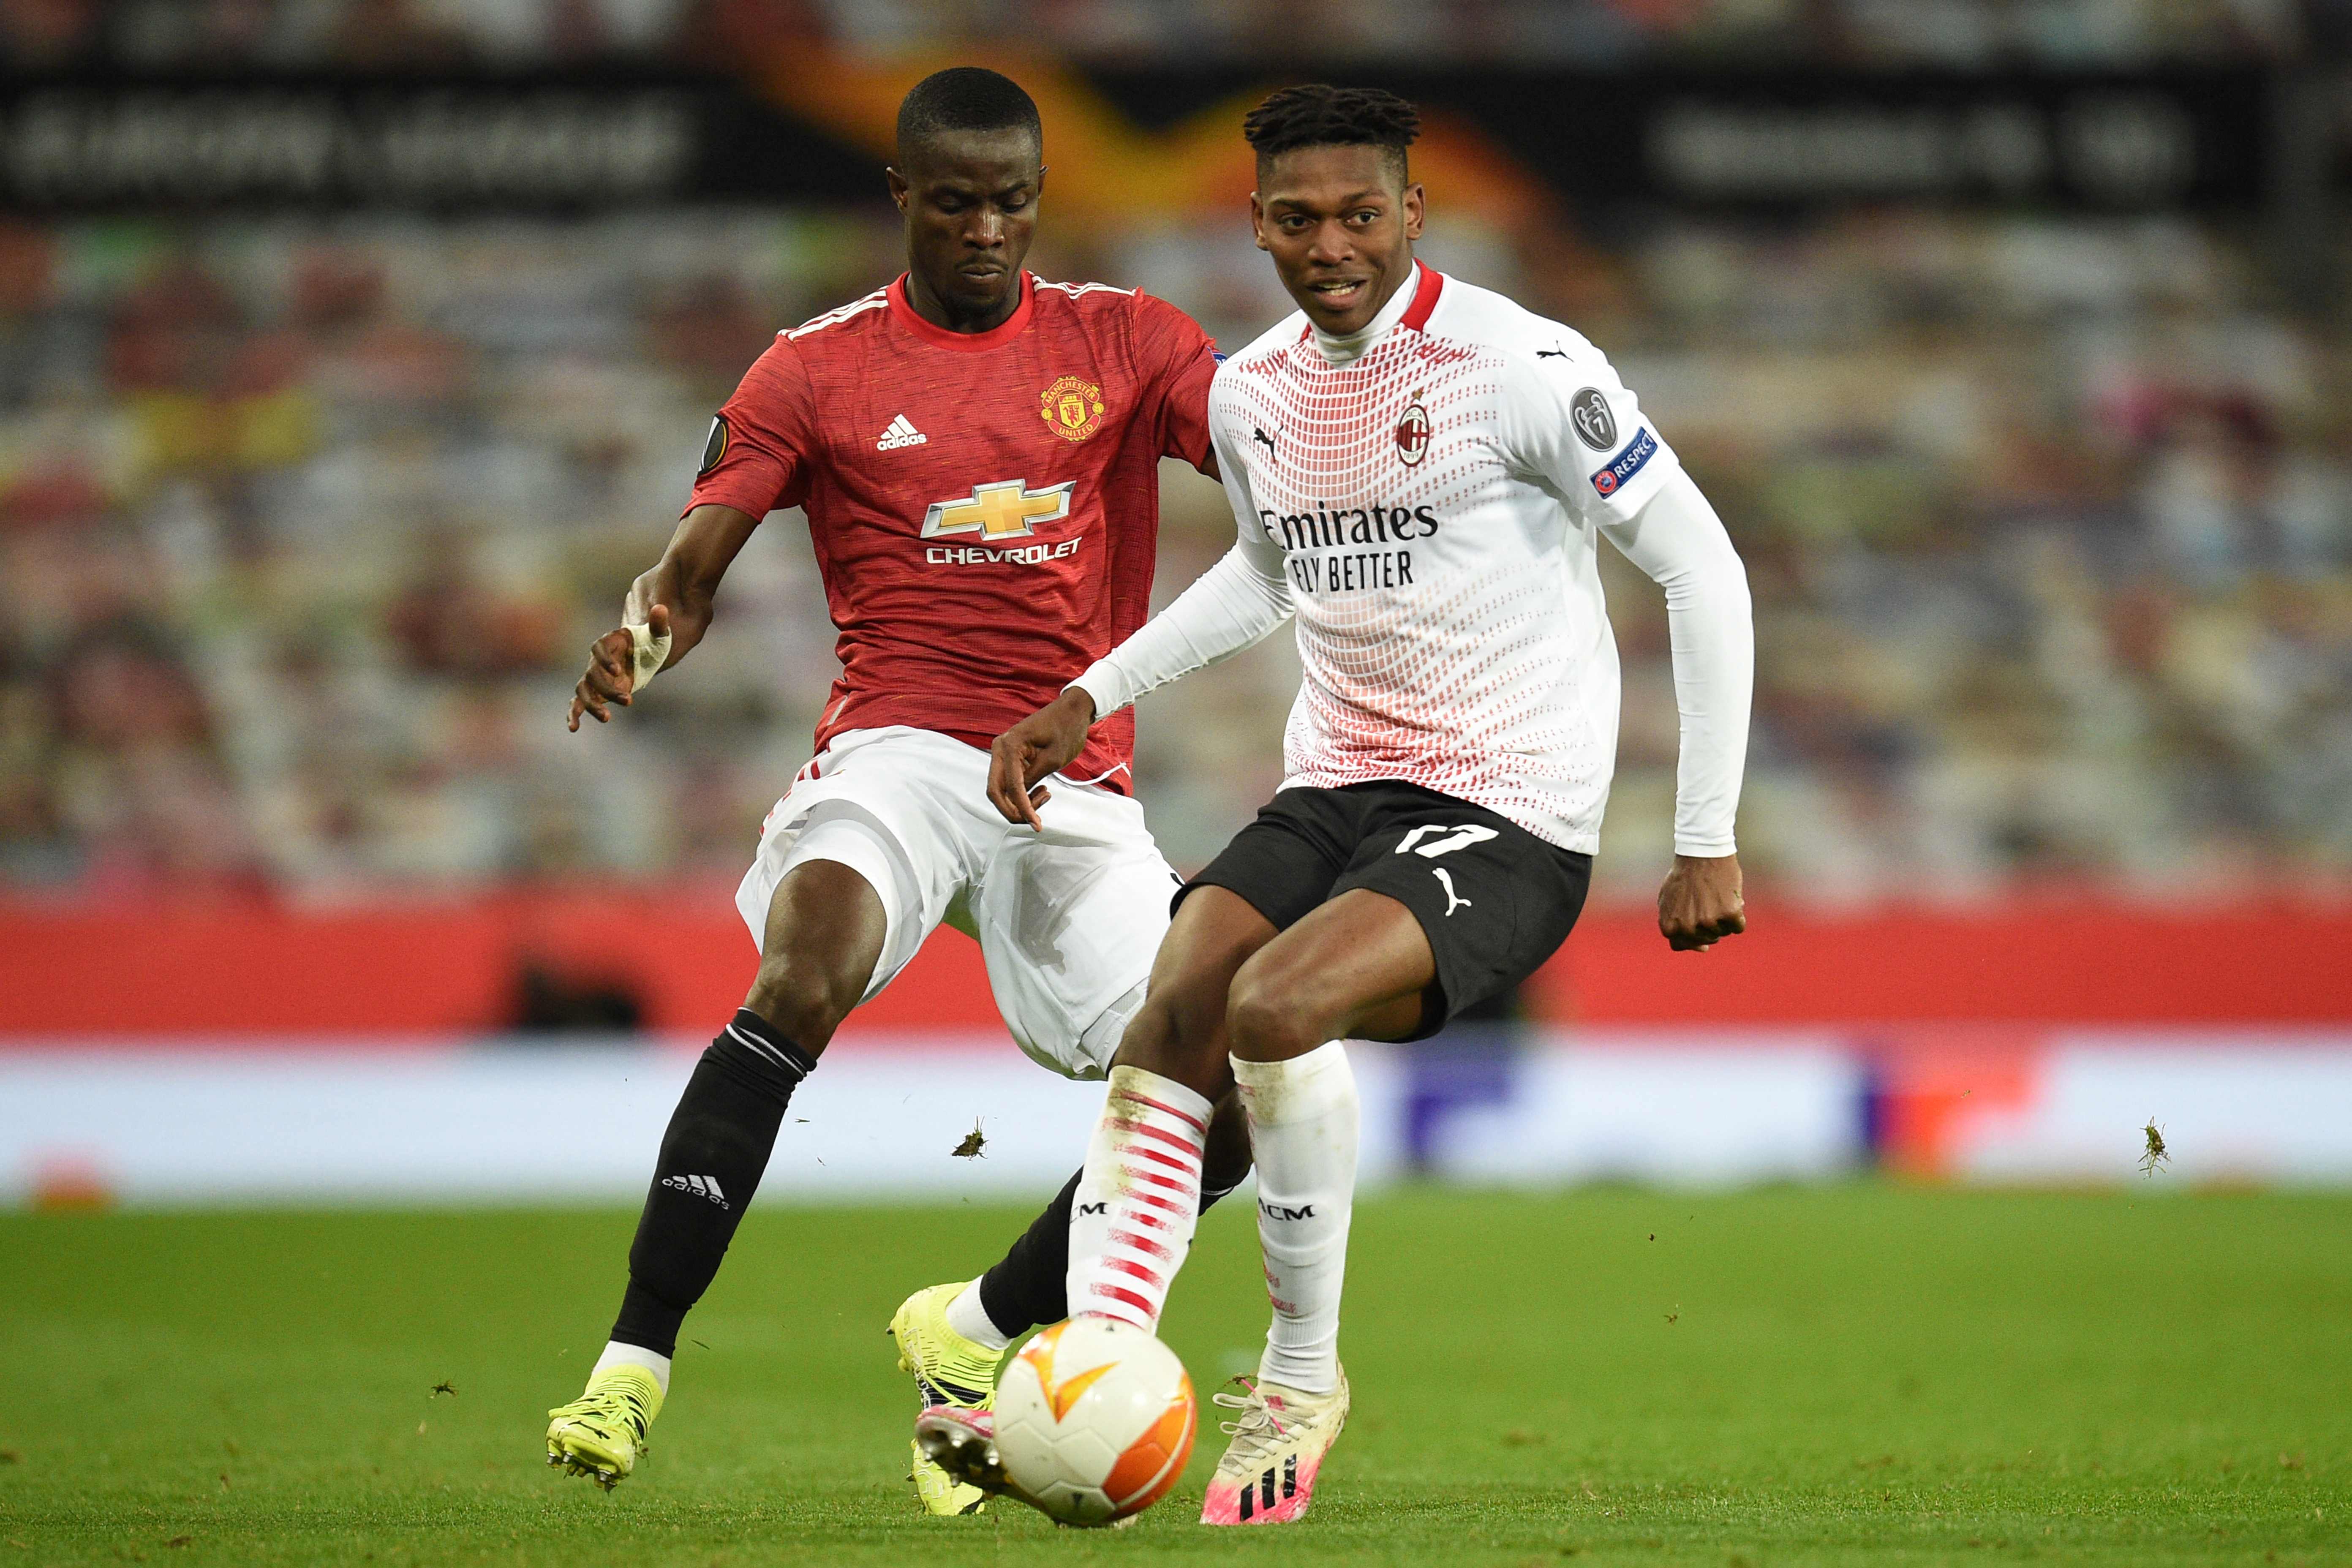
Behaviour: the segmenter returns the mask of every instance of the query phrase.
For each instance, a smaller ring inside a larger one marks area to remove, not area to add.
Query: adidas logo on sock
[[[877,444],[877,450],[886,451],[926,444],[929,438],[915,428],[904,414],[895,416]]]
[[[663,1178],[660,1184],[666,1187],[704,1197],[724,1209],[730,1208],[719,1184],[715,1178],[698,1175],[673,1176]]]

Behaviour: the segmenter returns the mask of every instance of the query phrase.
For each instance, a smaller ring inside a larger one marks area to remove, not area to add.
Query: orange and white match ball
[[[1047,1328],[1030,1341],[1003,1376],[995,1401],[997,1446],[1007,1477],[1052,1517],[1076,1526],[1105,1525],[1139,1512],[1169,1491],[1181,1475],[1196,1435],[1199,1410],[1189,1376],[1176,1354],[1148,1331],[1115,1319],[1085,1316]]]

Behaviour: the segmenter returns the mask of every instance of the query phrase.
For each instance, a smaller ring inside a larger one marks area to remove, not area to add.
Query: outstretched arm
[[[1744,568],[1715,511],[1687,474],[1677,469],[1632,519],[1601,523],[1612,542],[1665,591],[1680,729],[1675,822],[1675,864],[1660,893],[1660,929],[1675,949],[1705,951],[1717,939],[1745,931],[1743,898],[1734,833],[1748,732],[1754,658],[1752,610]]]
[[[1159,686],[1253,646],[1276,629],[1292,612],[1283,552],[1266,538],[1259,522],[1244,466],[1213,438],[1210,461],[1220,471],[1237,520],[1237,540],[1233,549],[1165,609],[1067,686],[1061,696],[997,738],[992,747],[988,792],[990,800],[1008,821],[1042,828],[1036,811],[1050,796],[1038,784],[1076,757],[1092,724]]]
[[[728,568],[760,521],[723,504],[695,506],[679,523],[659,562],[635,580],[625,602],[622,626],[602,636],[592,645],[590,662],[576,688],[568,716],[568,729],[577,731],[583,712],[609,723],[608,703],[631,706],[635,690],[657,670],[677,663],[702,639],[711,621],[715,594]],[[667,638],[667,658],[640,671],[639,644],[655,645]],[[631,628],[644,628],[643,638]]]
[[[1151,690],[1253,646],[1278,628],[1293,611],[1280,552],[1262,540],[1253,542],[1244,537],[1165,609],[1071,683],[1091,698],[1097,719],[1118,710]]]
[[[1090,725],[1155,689],[1253,646],[1279,627],[1293,609],[1278,551],[1261,541],[1254,548],[1246,537],[1165,609],[1072,682],[1060,697],[997,738],[992,748],[988,796],[1008,821],[1041,827],[1036,810],[1050,795],[1036,784],[1068,763],[1082,750]]]

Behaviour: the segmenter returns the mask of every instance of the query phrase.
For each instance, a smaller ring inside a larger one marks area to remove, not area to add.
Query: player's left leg
[[[1228,1046],[1258,1168],[1258,1211],[1264,1269],[1274,1316],[1257,1378],[1241,1396],[1220,1393],[1215,1402],[1239,1413],[1224,1426],[1231,1439],[1206,1492],[1202,1520],[1209,1524],[1265,1524],[1293,1521],[1307,1511],[1325,1457],[1346,1423],[1349,1394],[1336,1346],[1358,1152],[1359,1103],[1341,1032],[1394,1038],[1420,1034],[1436,970],[1430,944],[1411,911],[1380,893],[1345,890],[1288,929],[1242,966],[1228,994]]]
[[[1352,1076],[1341,1047],[1322,1043],[1349,1020],[1390,1024],[1389,1038],[1423,1038],[1464,1008],[1522,980],[1559,948],[1582,906],[1590,859],[1547,844],[1486,809],[1401,784],[1370,815],[1365,836],[1326,903],[1259,952],[1237,974],[1229,995],[1228,1038],[1259,1171],[1259,1229],[1274,1315],[1260,1370],[1203,1506],[1205,1523],[1284,1523],[1307,1512],[1323,1459],[1347,1417],[1349,1391],[1336,1347],[1355,1173],[1359,1111]]]

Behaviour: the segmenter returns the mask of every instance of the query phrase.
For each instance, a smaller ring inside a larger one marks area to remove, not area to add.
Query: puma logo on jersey
[[[1456,908],[1475,906],[1471,900],[1457,895],[1446,868],[1433,868],[1433,873],[1444,889],[1448,900],[1448,905],[1444,912],[1446,917],[1450,917]]]
[[[875,446],[877,451],[887,451],[927,444],[928,437],[914,427],[905,415],[901,414],[895,416]]]
[[[1253,440],[1265,446],[1271,460],[1276,454],[1276,439],[1261,428],[1253,427]]]
[[[1556,349],[1554,350],[1542,350],[1537,351],[1537,357],[1557,357],[1567,358],[1571,356],[1565,351]]]

